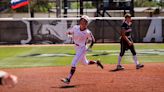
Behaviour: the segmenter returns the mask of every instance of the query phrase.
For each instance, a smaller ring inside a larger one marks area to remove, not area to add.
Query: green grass
[[[33,67],[52,66],[63,66],[70,65],[72,60],[75,53],[73,46],[30,46],[22,47],[11,47],[5,46],[7,47],[0,47],[0,68],[16,68]],[[120,48],[119,44],[108,44],[100,45],[96,44],[93,48],[93,52],[89,52],[87,58],[91,60],[95,60],[99,59],[103,61],[101,62],[104,64],[116,64],[117,62],[117,57],[119,53],[119,48]],[[143,63],[154,62],[164,62],[164,44],[135,44],[136,51],[138,52],[138,57],[139,61]],[[131,55],[130,51],[128,51],[123,58],[122,63],[133,63],[132,55]],[[60,55],[64,54],[73,55],[71,56],[50,56],[51,55],[51,54]],[[48,54],[49,56],[36,56],[32,56],[30,55],[35,55],[38,54]]]

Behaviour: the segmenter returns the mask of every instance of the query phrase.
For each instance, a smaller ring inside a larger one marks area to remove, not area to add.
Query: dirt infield
[[[16,87],[12,88],[0,87],[0,92],[164,92],[164,63],[148,63],[150,64],[145,64],[144,68],[140,70],[136,70],[134,64],[126,64],[124,65],[126,69],[126,70],[114,72],[110,71],[111,70],[115,68],[115,65],[105,65],[105,69],[101,69],[94,65],[88,66],[79,65],[75,74],[70,84],[68,85],[64,84],[59,80],[62,78],[66,77],[69,72],[70,68],[69,66],[65,67],[49,67],[33,68],[29,68],[9,69],[1,69],[3,70],[18,76],[19,80],[19,82]]]

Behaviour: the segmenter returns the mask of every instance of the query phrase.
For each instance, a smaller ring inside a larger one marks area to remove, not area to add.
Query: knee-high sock
[[[118,58],[118,65],[121,65],[122,56],[119,55]]]
[[[89,65],[97,63],[95,62],[97,61],[90,60],[89,63]]]
[[[70,74],[68,75],[68,79],[71,79],[74,73],[75,73],[76,67],[71,67]]]
[[[138,65],[139,63],[139,62],[136,55],[134,55],[133,58],[135,64]]]

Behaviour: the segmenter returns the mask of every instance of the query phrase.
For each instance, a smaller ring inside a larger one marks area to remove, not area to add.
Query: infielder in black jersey
[[[131,15],[130,14],[126,14],[125,16],[125,20],[123,22],[121,27],[120,38],[120,43],[121,47],[120,50],[121,50],[119,55],[118,58],[118,62],[116,70],[123,70],[124,68],[121,64],[121,60],[124,55],[125,51],[129,49],[130,49],[131,52],[133,56],[133,59],[136,65],[136,69],[139,69],[145,66],[141,64],[140,65],[137,59],[136,52],[134,47],[132,37],[131,39],[132,25]]]

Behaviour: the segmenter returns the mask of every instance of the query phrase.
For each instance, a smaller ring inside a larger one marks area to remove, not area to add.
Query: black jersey
[[[129,25],[126,21],[124,23],[123,21],[121,28],[124,29],[120,31],[124,31],[123,30],[125,31],[125,35],[129,38],[131,37],[132,25],[132,24]]]
[[[123,29],[120,31],[125,31],[125,36],[127,36],[127,38],[131,41],[133,41],[131,37],[132,27],[131,23],[130,25],[126,22],[128,21],[124,21],[122,24],[121,28]],[[123,56],[125,50],[131,49],[133,52],[131,53],[135,54],[134,48],[133,47],[132,49],[133,45],[131,46],[130,47],[128,43],[125,39],[124,40],[122,36],[120,40],[121,48],[121,52],[120,56]]]

